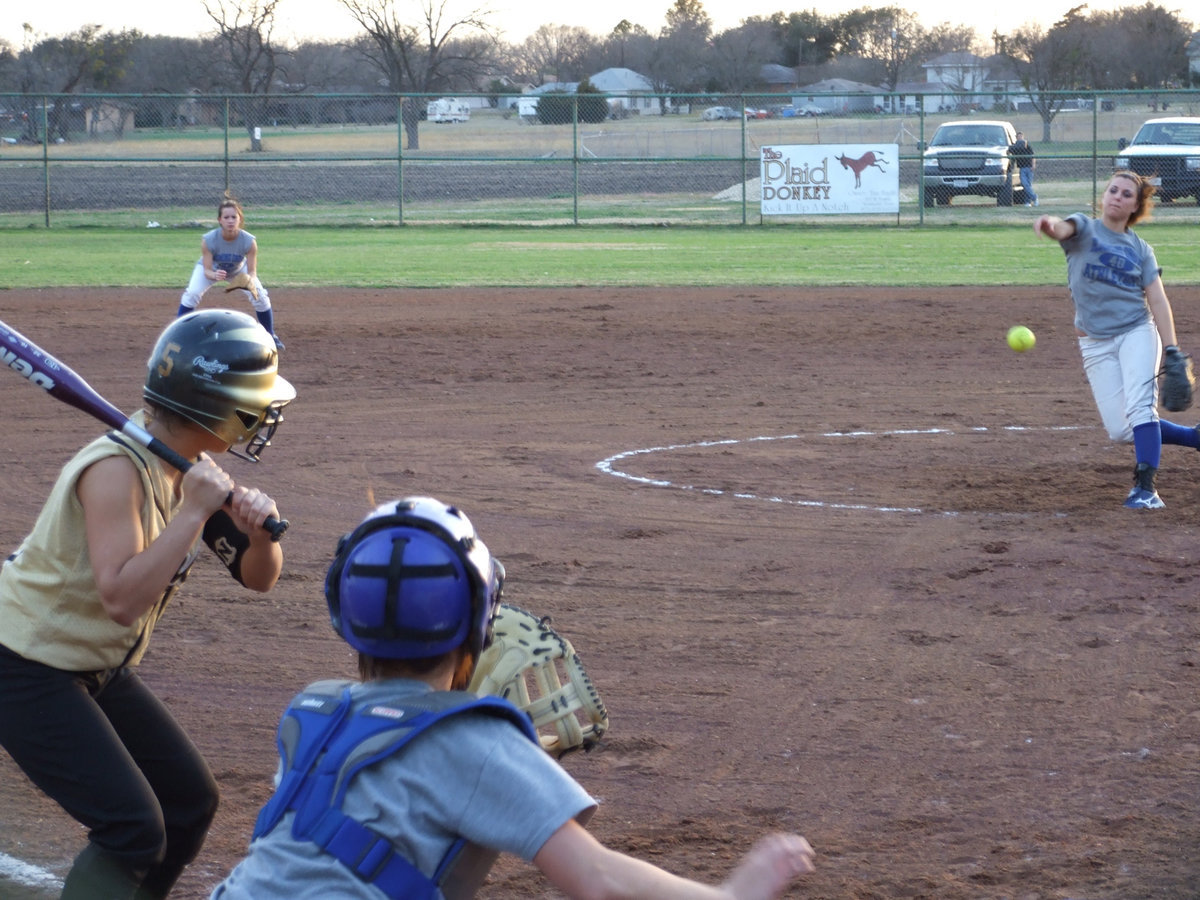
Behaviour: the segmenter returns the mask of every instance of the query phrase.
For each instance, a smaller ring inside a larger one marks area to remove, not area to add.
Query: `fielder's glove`
[[[1177,412],[1186,410],[1192,406],[1195,384],[1192,359],[1189,355],[1182,353],[1177,346],[1169,346],[1165,348],[1162,368],[1161,402],[1166,411]]]
[[[538,617],[513,605],[502,604],[495,620],[493,641],[481,655],[468,689],[472,692],[497,696],[507,699],[530,716],[544,750],[557,757],[577,748],[591,749],[608,729],[608,716],[597,691],[571,644],[551,627],[549,616]]]
[[[258,291],[254,279],[249,276],[247,272],[242,271],[227,279],[225,291],[227,293],[237,290],[243,290],[249,293],[254,299],[258,299]]]

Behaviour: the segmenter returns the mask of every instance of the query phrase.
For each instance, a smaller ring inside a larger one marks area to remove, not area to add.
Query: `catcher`
[[[1110,440],[1133,443],[1135,456],[1134,482],[1123,506],[1134,509],[1164,508],[1155,483],[1163,444],[1200,448],[1200,431],[1159,418],[1159,375],[1162,379],[1161,404],[1170,412],[1184,411],[1192,405],[1194,382],[1191,360],[1178,346],[1172,310],[1153,248],[1130,228],[1150,215],[1155,186],[1134,172],[1117,171],[1103,193],[1099,219],[1076,213],[1064,219],[1049,215],[1039,216],[1034,224],[1034,232],[1058,241],[1066,254],[1069,290],[1075,307],[1075,323],[1086,376]]]
[[[275,793],[260,812],[248,853],[211,895],[212,900],[292,900],[299,897],[423,898],[439,900],[474,896],[499,851],[531,860],[558,890],[571,897],[772,898],[812,866],[812,850],[800,835],[772,834],[756,844],[720,887],[708,887],[604,847],[583,828],[597,804],[541,746],[557,753],[599,738],[606,723],[603,707],[575,658],[565,694],[557,676],[540,677],[585,722],[539,738],[536,721],[551,729],[549,705],[531,717],[503,698],[465,691],[492,644],[504,572],[460,510],[428,497],[410,497],[379,506],[339,542],[324,589],[334,629],[357,652],[361,681],[320,681],[293,699],[277,730],[281,758]],[[480,678],[498,689],[521,680],[520,659],[541,668],[542,660],[575,656],[547,623],[509,607],[507,647],[492,655],[493,672]]]
[[[258,246],[254,235],[244,230],[244,213],[238,201],[227,193],[218,207],[218,228],[206,232],[201,241],[201,257],[196,263],[187,287],[182,294],[177,316],[182,316],[197,309],[207,288],[224,281],[226,294],[237,291],[243,292],[250,301],[258,320],[273,338],[277,348],[282,351],[285,346],[275,333],[270,296],[257,275],[257,260]]]

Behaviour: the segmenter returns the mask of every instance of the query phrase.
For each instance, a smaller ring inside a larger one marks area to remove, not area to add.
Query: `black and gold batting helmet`
[[[279,355],[273,338],[252,316],[225,308],[192,312],[176,319],[163,330],[148,360],[143,396],[147,402],[175,413],[207,430],[229,445],[247,443],[239,454],[256,461],[282,419],[282,408],[297,396],[294,387],[278,374]]]

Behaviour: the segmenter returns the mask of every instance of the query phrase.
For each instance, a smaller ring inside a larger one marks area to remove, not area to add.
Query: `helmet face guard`
[[[265,411],[262,421],[255,429],[248,439],[245,447],[241,449],[231,446],[228,452],[233,455],[253,463],[257,463],[263,450],[270,445],[270,441],[278,427],[283,420],[283,404],[272,406]]]
[[[397,659],[437,657],[465,644],[475,660],[490,642],[492,624],[499,609],[504,575],[503,565],[493,559],[466,516],[457,509],[429,497],[410,497],[379,506],[352,532],[342,538],[326,578],[325,591],[333,629],[355,649],[370,656]]]
[[[278,351],[270,334],[252,316],[229,309],[195,311],[174,320],[161,334],[147,362],[147,375],[143,393],[145,400],[203,428],[230,446],[246,443],[247,447],[236,454],[256,462],[282,419],[282,408],[297,396],[294,387],[278,374]]]

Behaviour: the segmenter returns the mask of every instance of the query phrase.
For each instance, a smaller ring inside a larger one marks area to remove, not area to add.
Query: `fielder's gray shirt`
[[[218,228],[205,233],[202,240],[212,254],[214,268],[224,270],[229,278],[244,268],[246,256],[254,245],[255,241],[254,235],[244,230],[239,231],[238,235],[232,242],[224,239],[222,229]]]

